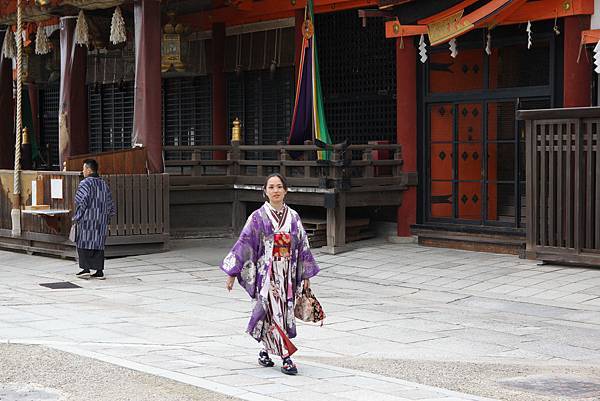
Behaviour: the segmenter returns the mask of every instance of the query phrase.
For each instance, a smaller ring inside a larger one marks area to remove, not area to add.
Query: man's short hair
[[[98,171],[98,163],[96,160],[92,159],[87,159],[85,160],[84,161],[84,165],[85,165],[89,168],[95,173],[99,172]]]

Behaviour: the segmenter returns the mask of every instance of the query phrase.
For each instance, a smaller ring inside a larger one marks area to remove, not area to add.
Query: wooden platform
[[[302,218],[303,225],[308,236],[311,247],[315,248],[325,246],[327,243],[327,235],[326,231],[327,225],[327,219]],[[360,219],[346,219],[346,242],[348,243],[356,241],[375,237],[375,232],[370,227],[370,221],[367,217]]]
[[[23,251],[29,254],[34,254],[51,255],[66,258],[76,258],[76,252],[75,244],[61,236],[36,233],[32,232],[25,232],[19,237],[11,237],[11,230],[4,229],[0,229],[0,249]],[[169,234],[158,234],[142,238],[134,236],[129,236],[117,238],[108,236],[105,251],[105,257],[116,257],[148,254],[162,252],[168,250],[169,246]]]
[[[524,256],[525,248],[525,233],[494,233],[479,231],[475,228],[471,228],[461,229],[460,227],[450,228],[451,227],[437,228],[421,225],[412,227],[413,234],[417,236],[419,244],[426,246],[459,249],[473,251],[509,254]]]
[[[303,221],[309,233],[312,246],[326,245],[325,252],[338,253],[346,249],[345,244],[355,240],[373,237],[374,233],[369,228],[369,220],[354,220],[349,208],[364,210],[356,215],[370,215],[365,209],[380,207],[397,207],[401,204],[403,192],[411,185],[416,185],[416,174],[402,172],[401,146],[396,144],[338,145],[326,145],[330,160],[319,160],[317,154],[325,149],[312,144],[298,145],[244,145],[234,142],[230,145],[208,146],[165,146],[165,166],[171,175],[170,179],[172,231],[176,233],[185,233],[196,227],[200,235],[206,235],[204,227],[217,227],[219,223],[236,235],[242,227],[249,212],[264,200],[262,186],[270,173],[277,172],[285,176],[289,187],[285,202],[295,208],[318,209],[314,213],[321,218],[313,222],[303,214]],[[373,158],[373,152],[385,151],[389,158],[384,160]],[[215,157],[227,155],[226,159]]]
[[[12,192],[13,178],[12,171],[0,169],[0,248],[65,257],[75,257],[75,245],[68,240],[74,206],[74,195],[81,179],[79,173],[71,172],[37,171],[25,171],[21,172],[22,186],[21,209],[31,204],[32,183],[36,182],[43,193],[42,202],[53,210],[62,210],[62,213],[46,213],[23,210],[21,217],[21,235],[13,238],[11,228],[11,214],[12,204],[9,196]],[[106,256],[124,256],[146,254],[168,250],[169,240],[169,176],[165,174],[125,174],[121,175],[107,175],[103,177],[108,184],[118,213],[110,221],[105,253]],[[51,198],[50,183],[52,179],[62,180],[63,193],[61,198]]]

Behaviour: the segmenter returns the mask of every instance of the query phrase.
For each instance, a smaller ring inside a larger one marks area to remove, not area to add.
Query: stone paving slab
[[[292,399],[304,399],[314,393],[337,399],[361,399],[374,390],[383,399],[474,400],[478,397],[314,362],[313,357],[348,358],[375,358],[518,363],[600,364],[600,305],[600,297],[591,298],[586,292],[600,283],[599,270],[549,266],[508,256],[367,241],[362,248],[337,256],[316,254],[323,271],[312,283],[329,316],[323,327],[301,323],[296,341],[301,376],[289,379],[275,369],[256,368],[255,358],[258,346],[244,331],[250,306],[245,293],[237,286],[230,294],[224,288],[224,277],[217,267],[229,244],[218,241],[174,241],[174,249],[166,254],[108,260],[106,266],[107,281],[74,280],[75,262],[0,251],[0,340],[39,343],[244,399]],[[51,290],[38,285],[50,281],[77,281],[81,289]],[[560,290],[560,297],[536,295]]]

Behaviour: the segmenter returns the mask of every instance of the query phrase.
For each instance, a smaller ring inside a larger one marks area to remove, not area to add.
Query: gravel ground
[[[39,346],[8,344],[0,344],[0,400],[5,401],[35,401],[39,400],[82,401],[92,400],[97,401],[180,401],[233,400],[237,399],[185,384],[124,368],[92,359]],[[43,389],[49,394],[48,398],[25,396],[24,391]]]
[[[354,358],[304,358],[331,365],[358,370],[475,395],[508,401],[600,401],[600,366],[582,366],[552,365],[548,363],[539,366],[460,362],[376,359]],[[513,382],[528,387],[527,390],[511,388]]]

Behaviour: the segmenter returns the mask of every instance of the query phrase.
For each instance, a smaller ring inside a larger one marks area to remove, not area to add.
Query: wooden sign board
[[[445,42],[459,35],[464,32],[471,30],[473,28],[473,24],[468,21],[463,19],[464,10],[461,10],[453,14],[438,21],[428,24],[428,34],[430,42],[432,46]]]

